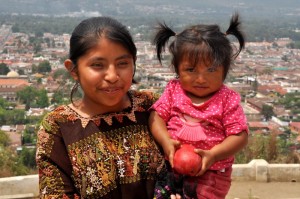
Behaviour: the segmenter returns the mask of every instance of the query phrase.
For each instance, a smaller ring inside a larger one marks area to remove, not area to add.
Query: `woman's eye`
[[[98,67],[102,67],[105,66],[101,63],[93,63],[92,66],[95,67],[100,68]]]
[[[124,62],[120,62],[119,61],[118,66],[123,67],[127,66],[129,63],[130,62],[122,61]]]

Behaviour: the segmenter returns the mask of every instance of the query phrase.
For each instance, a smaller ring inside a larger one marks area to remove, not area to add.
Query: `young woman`
[[[71,92],[71,104],[60,106],[48,114],[43,120],[38,133],[37,153],[36,158],[39,170],[40,198],[98,198],[121,199],[152,199],[156,178],[161,167],[164,163],[164,159],[155,143],[149,130],[148,121],[149,115],[148,110],[156,99],[152,94],[129,90],[134,77],[137,50],[130,34],[124,25],[111,18],[105,17],[97,17],[84,20],[74,29],[70,41],[70,50],[69,57],[64,64],[76,83]],[[79,100],[73,100],[73,94],[80,85],[84,96]]]

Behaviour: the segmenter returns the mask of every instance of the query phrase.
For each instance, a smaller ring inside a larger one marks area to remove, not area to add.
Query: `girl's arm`
[[[151,111],[149,119],[149,126],[153,136],[160,146],[162,146],[165,155],[168,159],[170,163],[171,167],[173,167],[173,159],[176,148],[180,145],[179,141],[178,141],[171,139],[170,135],[167,129],[165,121],[160,117],[156,111]]]
[[[202,175],[211,165],[217,161],[222,160],[229,157],[234,155],[235,154],[247,145],[248,141],[248,132],[244,131],[240,133],[235,135],[231,135],[226,138],[223,142],[215,146],[210,150],[207,150],[195,149],[195,152],[202,156],[202,168],[200,172],[196,175]]]

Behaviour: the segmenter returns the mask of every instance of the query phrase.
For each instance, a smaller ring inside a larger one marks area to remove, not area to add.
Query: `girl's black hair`
[[[126,27],[115,19],[108,17],[93,17],[84,20],[77,25],[73,31],[70,40],[69,59],[73,62],[74,66],[73,70],[77,70],[77,65],[78,59],[86,53],[90,49],[97,45],[100,38],[106,38],[110,40],[118,43],[124,46],[130,53],[133,57],[134,61],[134,73],[136,69],[136,65],[135,65],[137,54],[137,49],[135,45],[132,37],[130,33]],[[76,83],[72,89],[71,94],[71,101],[73,102],[72,98],[74,94],[78,89],[79,83]],[[133,78],[133,84],[135,81]]]
[[[221,32],[219,25],[203,25],[203,24],[191,26],[181,32],[182,33],[177,34],[169,27],[164,23],[159,23],[153,42],[156,47],[157,56],[160,63],[161,63],[162,59],[161,55],[171,36],[176,36],[169,46],[169,50],[172,56],[172,60],[171,63],[174,68],[177,75],[179,75],[178,67],[181,60],[186,57],[189,59],[194,66],[200,62],[204,62],[204,64],[211,64],[212,67],[220,66],[224,66],[224,80],[226,77],[232,62],[239,54],[245,45],[245,39],[243,33],[240,29],[241,24],[240,23],[239,16],[236,12],[231,18],[229,27],[225,33]],[[232,35],[236,37],[239,43],[239,48],[236,53],[233,53],[233,48],[231,43],[227,37],[227,35]]]

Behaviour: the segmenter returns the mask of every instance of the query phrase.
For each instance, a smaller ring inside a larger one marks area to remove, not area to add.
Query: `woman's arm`
[[[47,198],[49,197],[54,198],[62,198],[66,196],[70,198],[75,198],[75,196],[78,196],[76,189],[75,189],[73,180],[71,178],[72,169],[70,161],[62,138],[58,133],[58,128],[52,120],[50,123],[51,117],[47,117],[44,119],[40,128],[37,134],[37,146],[36,159],[37,165],[39,172],[39,178],[40,198]]]

